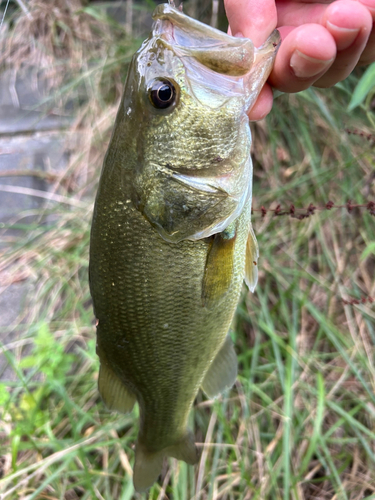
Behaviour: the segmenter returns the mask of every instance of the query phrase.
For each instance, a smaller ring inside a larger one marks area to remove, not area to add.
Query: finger
[[[283,39],[275,61],[274,67],[269,79],[270,84],[274,87],[284,92],[298,92],[307,88],[322,76],[332,64],[336,55],[336,44],[331,34],[322,26],[318,24],[307,24],[298,28],[286,27],[280,28],[280,32]]]
[[[260,46],[268,37],[276,27],[277,17],[275,2],[274,0],[223,0],[232,35],[238,35],[250,38],[256,47]]]
[[[358,62],[359,65],[368,65],[375,61],[375,31],[374,28],[368,40],[365,50],[363,51],[361,56]]]
[[[260,93],[256,102],[249,112],[249,117],[250,121],[255,121],[263,119],[267,114],[271,111],[273,102],[273,93],[271,87],[266,83]]]
[[[337,52],[336,58],[329,70],[316,81],[315,86],[328,87],[346,78],[353,71],[363,52],[362,61],[372,60],[375,50],[374,45],[370,43],[365,51],[366,44],[372,28],[373,20],[369,8],[364,6],[362,2],[373,2],[375,8],[375,0],[338,0],[328,5],[309,3],[298,3],[286,0],[278,5],[279,22],[294,26],[308,22],[312,22],[323,25],[332,36],[336,44]]]
[[[351,0],[341,0],[334,3],[327,7],[323,17],[322,22],[335,40],[338,52],[335,60],[331,67],[314,85],[321,87],[329,87],[346,78],[352,71],[357,64],[361,55],[365,48],[372,28],[372,18],[368,10],[359,2]]]
[[[336,42],[338,51],[344,50],[351,46],[359,34],[364,38],[365,32],[372,29],[372,18],[368,8],[365,7],[360,1],[354,0],[338,0],[328,5],[309,3],[297,3],[293,1],[286,1],[278,4],[278,26],[298,26],[309,23],[313,23],[320,24],[328,29],[334,37]],[[375,0],[362,0],[374,3],[374,17],[375,15]]]
[[[320,23],[320,21],[328,4],[324,5],[323,3],[309,2],[304,2],[289,0],[277,2],[278,26],[293,26],[297,27],[304,24],[313,23]]]
[[[359,62],[360,65],[365,65],[375,61],[375,0],[360,0],[360,2],[363,6],[367,8],[372,17],[373,24],[371,33],[367,43],[366,47],[361,56]]]

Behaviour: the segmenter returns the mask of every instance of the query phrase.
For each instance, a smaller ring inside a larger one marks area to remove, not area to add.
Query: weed
[[[359,78],[355,75],[333,89],[321,91],[311,89],[296,95],[279,97],[269,118],[253,126],[254,168],[253,207],[273,207],[274,214],[254,211],[253,223],[260,247],[259,283],[254,294],[244,292],[233,327],[239,362],[239,376],[234,388],[218,400],[207,401],[200,393],[190,419],[203,454],[196,469],[174,459],[164,468],[160,482],[151,488],[148,499],[271,499],[369,499],[375,496],[375,426],[374,303],[368,298],[375,297],[374,219],[368,204],[375,199],[372,111],[362,105],[348,114],[344,111]],[[98,396],[96,385],[98,363],[95,353],[95,332],[87,279],[88,242],[93,195],[118,103],[123,76],[135,41],[113,48],[118,43],[117,32],[103,27],[108,37],[98,45],[89,10],[83,18],[66,19],[66,26],[60,24],[52,40],[39,40],[53,60],[65,50],[78,50],[73,59],[79,66],[73,80],[58,91],[63,107],[68,95],[77,99],[77,116],[72,125],[70,166],[57,178],[52,176],[53,194],[33,225],[22,224],[24,213],[2,228],[3,243],[0,267],[3,287],[26,279],[33,287],[19,321],[11,325],[18,338],[1,345],[13,374],[0,382],[1,499],[121,499],[142,498],[134,493],[131,479],[138,408],[126,416],[108,413]],[[78,44],[77,30],[81,22],[91,25],[89,37]],[[67,36],[73,36],[66,48],[52,45]],[[36,8],[40,17],[42,2],[28,2],[29,9]],[[84,98],[76,96],[81,84],[88,90]],[[21,236],[13,237],[6,230],[16,228]],[[31,50],[19,44],[8,50]],[[360,130],[362,135],[348,134],[345,130]],[[108,93],[111,77],[114,85]]]

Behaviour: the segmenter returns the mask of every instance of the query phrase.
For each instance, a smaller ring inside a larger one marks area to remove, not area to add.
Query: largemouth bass
[[[97,322],[97,353],[100,359],[99,391],[108,409],[129,413],[137,400],[140,410],[140,426],[135,455],[134,482],[137,491],[149,488],[160,474],[164,457],[169,456],[195,464],[198,456],[192,433],[187,426],[188,416],[200,387],[210,399],[234,384],[237,372],[236,355],[228,333],[244,279],[252,291],[256,285],[258,250],[251,223],[252,166],[250,155],[251,138],[247,114],[257,97],[271,70],[279,40],[278,31],[274,32],[263,46],[256,50],[249,39],[232,37],[188,17],[172,5],[164,4],[156,7],[152,32],[132,59],[123,96],[102,171],[93,216],[90,255],[90,285]]]

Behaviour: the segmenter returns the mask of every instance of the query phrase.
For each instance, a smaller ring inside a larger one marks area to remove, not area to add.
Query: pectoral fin
[[[122,413],[128,413],[132,410],[136,400],[135,395],[128,389],[111,369],[105,364],[101,363],[99,374],[98,386],[99,392],[107,408]]]
[[[232,387],[237,377],[237,359],[232,340],[228,334],[223,345],[213,361],[206,375],[202,384],[202,389],[209,398],[214,398],[226,389]]]
[[[231,223],[225,231],[214,235],[212,244],[208,253],[203,281],[202,294],[202,298],[204,306],[209,308],[225,295],[229,288],[231,283],[233,274],[234,250],[236,237],[235,224]]]
[[[257,241],[251,225],[250,228],[247,241],[246,252],[245,277],[245,281],[251,292],[254,292],[258,279],[258,261],[259,253]]]

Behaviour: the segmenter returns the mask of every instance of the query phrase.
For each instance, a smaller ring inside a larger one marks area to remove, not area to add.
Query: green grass
[[[375,297],[375,219],[364,209],[347,209],[320,210],[304,220],[254,211],[253,222],[260,249],[259,282],[254,295],[244,290],[233,327],[240,372],[235,387],[218,400],[209,401],[200,393],[191,416],[191,425],[203,452],[196,468],[174,460],[165,465],[160,481],[150,491],[148,499],[198,500],[213,499],[275,500],[342,499],[375,499],[375,304],[368,301],[357,305],[344,304],[343,300]],[[108,104],[106,93],[109,77],[114,75],[113,103],[118,99],[123,66],[128,59],[132,44],[114,55],[110,66],[99,60],[90,71],[76,77],[93,89],[102,88],[105,95],[92,91],[90,99],[79,106],[81,122],[72,125],[82,139],[72,150],[71,162],[56,188],[58,193],[72,199],[71,205],[50,202],[32,226],[16,221],[21,236],[13,238],[2,234],[7,245],[0,259],[2,274],[9,281],[26,278],[33,285],[22,315],[13,326],[18,339],[1,344],[13,375],[0,383],[0,499],[85,499],[128,500],[142,497],[134,493],[131,477],[138,423],[138,409],[125,416],[107,412],[97,393],[98,361],[95,352],[95,331],[87,280],[89,230],[94,191],[118,103]],[[368,104],[358,107],[349,114],[345,111],[358,79],[354,76],[333,90],[309,90],[298,95],[278,97],[270,118],[254,126],[254,207],[306,207],[311,203],[322,208],[329,199],[339,206],[350,200],[359,205],[375,199],[373,142],[344,130],[356,128],[371,134],[375,117]],[[64,89],[64,93],[77,92],[77,85]],[[3,339],[9,328],[0,331]]]

